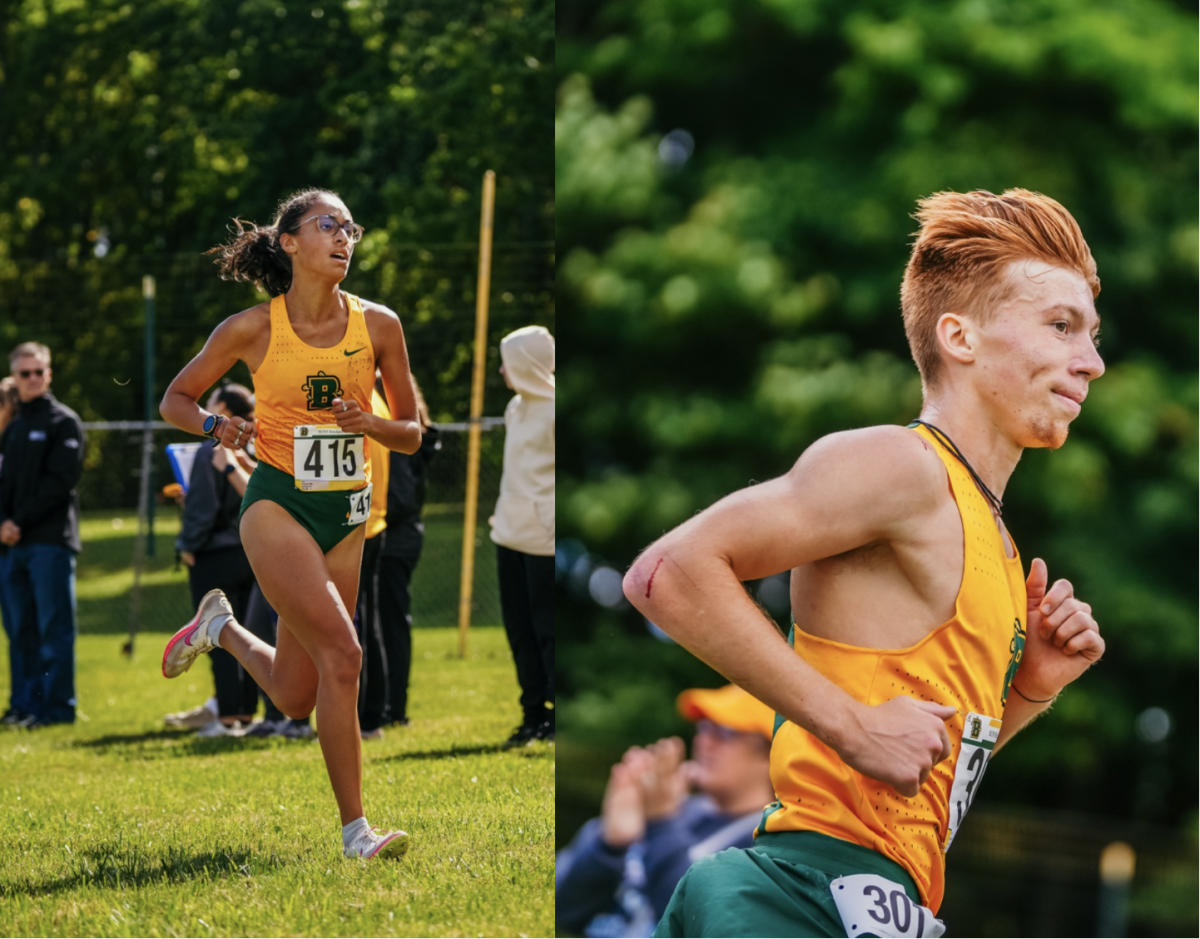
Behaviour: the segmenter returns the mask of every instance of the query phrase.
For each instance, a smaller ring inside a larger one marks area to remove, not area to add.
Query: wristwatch
[[[202,433],[206,436],[216,439],[215,433],[221,422],[224,418],[221,415],[211,414],[204,420],[202,427]]]
[[[223,468],[222,472],[227,476],[231,475],[235,471],[236,467],[234,463],[229,463]]]

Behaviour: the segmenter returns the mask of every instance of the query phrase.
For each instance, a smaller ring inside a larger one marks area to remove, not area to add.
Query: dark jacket
[[[213,449],[205,442],[197,452],[192,466],[188,489],[185,497],[181,531],[176,541],[176,547],[181,551],[196,554],[225,548],[241,546],[238,522],[242,499],[223,472],[216,469],[212,461]]]
[[[694,861],[729,847],[750,847],[761,811],[741,816],[723,814],[706,796],[694,796],[685,801],[677,815],[647,824],[644,840],[626,849],[609,847],[602,839],[602,821],[597,818],[585,823],[569,846],[556,854],[555,875],[555,915],[558,934],[609,936],[650,936],[682,875]]]
[[[82,475],[84,451],[84,431],[78,415],[48,392],[28,402],[21,402],[18,414],[0,438],[0,521],[11,519],[21,530],[20,544],[48,544],[64,546],[77,553],[81,548],[79,525],[79,499],[76,487]]]
[[[424,527],[420,517],[426,498],[427,466],[441,446],[438,429],[432,425],[423,432],[421,445],[416,453],[410,455],[390,450],[389,477],[386,512],[386,537],[381,553],[390,556],[414,556],[420,554],[423,544]]]

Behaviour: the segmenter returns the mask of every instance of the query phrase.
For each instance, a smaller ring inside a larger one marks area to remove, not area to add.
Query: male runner
[[[655,935],[723,936],[941,935],[935,916],[944,892],[944,854],[975,794],[989,758],[1102,655],[1105,646],[1090,610],[1065,579],[1048,586],[1046,564],[1035,558],[1027,577],[1001,517],[1003,491],[1024,447],[1061,447],[1092,381],[1105,371],[1096,349],[1096,267],[1076,222],[1059,203],[1027,190],[939,194],[919,202],[917,237],[900,292],[905,327],[924,385],[921,419],[908,428],[881,426],[833,434],[814,443],[785,476],[732,494],[648,547],[625,577],[625,594],[642,612],[692,652],[778,712],[770,766],[776,799],[765,811],[753,849],[723,852],[694,865],[679,885]],[[787,642],[748,596],[741,583],[790,569],[794,627]]]

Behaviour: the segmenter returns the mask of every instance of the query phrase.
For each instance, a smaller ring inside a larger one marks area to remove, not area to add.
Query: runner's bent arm
[[[395,313],[377,304],[364,302],[364,312],[375,353],[376,364],[383,381],[385,394],[393,420],[388,420],[361,410],[351,403],[345,412],[334,408],[334,418],[342,429],[357,433],[364,433],[386,448],[408,454],[415,453],[421,444],[421,427],[417,420],[417,408],[402,327]]]
[[[256,307],[230,317],[217,326],[202,349],[184,368],[170,384],[160,404],[160,413],[165,420],[190,433],[202,436],[204,422],[210,414],[198,404],[198,399],[240,360],[250,362],[248,351],[262,344],[261,318],[256,322]],[[227,420],[220,432],[224,445],[232,446],[237,432]],[[252,439],[254,431],[252,422],[246,421],[249,431],[241,436],[242,445]]]
[[[918,520],[934,510],[945,489],[945,475],[939,461],[929,459],[918,437],[900,428],[874,428],[828,437],[811,447],[786,476],[732,494],[655,542],[637,560],[625,578],[625,596],[649,618],[697,656],[756,697],[833,748],[852,768],[895,787],[902,795],[915,795],[933,765],[951,753],[944,721],[954,713],[953,707],[901,697],[876,707],[863,706],[796,654],[748,595],[741,584],[875,542],[904,542]]]
[[[1074,597],[1074,589],[1070,582],[1060,579],[1048,588],[1048,574],[1045,562],[1036,557],[1032,562],[1026,586],[1028,599],[1027,634],[1020,667],[1010,687],[1001,732],[996,745],[997,751],[1017,733],[1050,708],[1060,692],[1102,656],[1105,646],[1090,606]]]

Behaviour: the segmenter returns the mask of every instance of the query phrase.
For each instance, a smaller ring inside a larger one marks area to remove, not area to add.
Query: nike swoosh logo
[[[364,350],[367,347],[360,347],[359,349],[351,350],[353,351],[345,350],[343,352],[344,356],[349,357],[354,355],[359,352]]]

